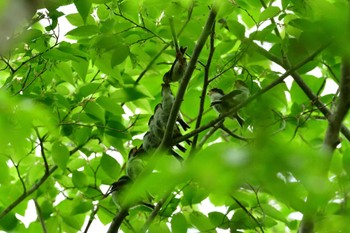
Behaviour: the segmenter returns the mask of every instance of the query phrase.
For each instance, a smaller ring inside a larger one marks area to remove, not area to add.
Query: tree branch
[[[108,233],[117,233],[123,221],[128,214],[128,209],[121,209],[118,214],[113,220],[107,232]]]
[[[171,193],[172,192],[167,192],[157,204],[146,221],[144,225],[140,231],[138,232],[141,233],[146,233],[146,232],[156,216],[157,216],[164,203],[165,203]]]
[[[34,201],[36,209],[37,214],[40,221],[40,223],[42,227],[43,233],[47,233],[48,232],[46,227],[45,222],[43,218],[40,206],[35,198]]]
[[[319,98],[312,91],[297,72],[294,72],[297,70],[295,70],[289,74],[294,78],[294,80],[308,97],[311,101],[313,101],[318,108],[325,117],[329,120],[329,118],[331,114],[331,112]],[[254,43],[253,47],[257,52],[284,68],[284,69],[288,70],[289,66],[286,64],[280,59],[259,46],[255,44]],[[346,137],[349,142],[350,140],[350,132],[348,128],[347,129],[344,125],[340,125],[340,132]],[[328,47],[329,43],[323,46],[312,54],[309,58],[310,61],[315,57],[323,50],[327,47]]]
[[[197,129],[200,127],[203,114],[204,110],[204,106],[205,100],[207,94],[207,90],[209,83],[209,75],[210,67],[214,52],[215,52],[215,45],[214,47],[215,39],[215,22],[214,22],[211,33],[210,38],[210,49],[207,62],[204,68],[204,79],[202,91],[200,98],[200,102],[198,114],[196,122],[195,129]],[[193,139],[190,155],[190,156],[195,152],[199,135],[200,134],[196,134]]]
[[[350,105],[350,62],[347,58],[343,58],[342,63],[341,75],[340,84],[340,92],[338,101],[337,106],[334,112],[334,114],[330,114],[329,118],[329,122],[325,138],[323,143],[325,151],[331,154],[339,143],[339,132],[341,129],[342,123],[349,109]]]
[[[59,166],[55,165],[54,166],[50,168],[48,172],[43,175],[41,179],[34,184],[32,185],[33,186],[21,195],[13,202],[1,212],[0,213],[0,219],[1,219],[5,216],[13,209],[19,204],[26,198],[36,191],[56,170],[58,167]],[[74,154],[74,153],[80,149],[83,145],[80,145],[70,151],[70,155]]]
[[[255,94],[251,96],[245,101],[237,105],[228,112],[224,114],[221,114],[219,117],[205,125],[197,129],[193,130],[193,131],[178,138],[174,141],[173,140],[173,145],[174,145],[181,142],[186,140],[203,131],[213,126],[222,120],[226,117],[236,112],[240,109],[248,104],[258,97],[265,93],[280,83],[283,82],[284,79],[290,75],[295,73],[295,71],[302,67],[310,61],[325,48],[323,46],[322,48],[321,48],[317,50],[307,58],[306,58],[301,62],[295,66],[291,68],[280,77],[261,90]],[[263,50],[268,53],[268,52],[259,46],[253,43],[254,47],[259,47],[261,51],[262,50]]]
[[[42,137],[41,138],[38,130],[35,126],[35,129],[39,142],[40,147],[41,155],[43,159],[45,167],[45,173],[49,172],[49,166],[46,158],[44,145],[44,141],[47,135],[47,134]]]
[[[197,150],[199,150],[209,138],[212,135],[218,130],[220,126],[223,122],[225,120],[222,120],[222,121],[213,126],[204,136],[199,143],[197,147]]]
[[[88,233],[88,231],[92,223],[95,218],[95,216],[97,213],[99,209],[99,208],[98,204],[97,206],[93,206],[93,211],[90,215],[87,225],[84,231],[84,233]]]
[[[44,174],[42,178],[37,182],[29,189],[21,195],[12,203],[0,213],[0,219],[4,217],[6,215],[14,208],[19,204],[27,197],[36,191],[49,177],[58,167],[59,166],[55,165],[49,170],[49,172]]]
[[[211,32],[216,16],[218,8],[218,5],[214,5],[211,10],[208,17],[207,21],[194,49],[191,59],[188,65],[181,83],[173,105],[170,114],[164,134],[163,139],[159,147],[159,149],[170,147],[172,144],[172,134],[173,130],[184,95],[188,84],[196,65],[198,58],[203,47],[207,39]]]
[[[222,124],[221,123],[220,128],[229,135],[233,137],[234,138],[247,142],[248,142],[249,139],[245,138],[235,134],[232,132],[226,127]]]

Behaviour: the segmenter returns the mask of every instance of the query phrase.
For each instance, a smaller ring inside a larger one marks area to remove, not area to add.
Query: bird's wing
[[[222,103],[224,101],[220,100],[216,100],[218,101],[212,101],[210,105],[211,107]]]
[[[228,101],[235,97],[236,96],[242,94],[242,91],[240,90],[234,90],[224,96],[222,97],[222,101]]]

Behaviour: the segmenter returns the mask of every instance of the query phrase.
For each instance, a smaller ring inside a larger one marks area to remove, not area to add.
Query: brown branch
[[[43,159],[45,168],[45,173],[49,172],[49,166],[46,158],[44,145],[44,141],[47,135],[47,134],[42,137],[41,138],[38,130],[35,126],[35,129],[39,142],[40,147],[41,155]]]
[[[235,134],[232,132],[226,127],[222,124],[220,126],[221,129],[231,136],[235,138],[246,142],[250,140],[248,139]]]
[[[210,49],[207,62],[204,68],[205,68],[204,73],[204,78],[202,92],[200,98],[200,102],[198,114],[196,122],[195,129],[199,128],[200,127],[203,114],[204,110],[204,105],[207,93],[207,89],[209,84],[209,75],[210,67],[215,50],[215,45],[214,47],[215,39],[215,21],[211,30],[210,41]],[[190,156],[195,152],[198,140],[199,134],[196,134],[193,139],[192,144],[190,155]]]
[[[19,163],[17,164],[15,163],[11,157],[10,156],[10,160],[15,168],[16,168],[17,175],[21,183],[23,188],[23,191],[25,194],[26,190],[26,186],[24,181],[20,173],[19,168]]]
[[[9,61],[7,61],[2,55],[1,57],[0,61],[1,60],[5,63],[7,67],[4,68],[4,71],[8,66],[10,69],[12,74],[13,72],[14,74],[15,70],[9,63]]]
[[[209,14],[207,21],[194,49],[191,59],[188,65],[176,96],[174,103],[172,107],[164,134],[163,139],[158,149],[169,148],[172,144],[172,134],[173,130],[179,111],[186,89],[191,77],[196,65],[198,58],[203,47],[207,39],[211,32],[216,17],[217,11],[218,6],[213,6]]]
[[[20,64],[22,65],[20,65],[15,69],[13,73],[15,73],[23,66],[27,63],[36,58],[42,55],[51,50],[57,46],[58,46],[58,42],[57,41],[54,45],[42,52],[37,54],[25,61]]]
[[[335,110],[333,114],[331,114],[329,118],[329,122],[325,138],[323,143],[324,147],[328,153],[332,154],[336,147],[340,143],[339,136],[339,132],[341,128],[342,123],[349,109],[350,105],[350,62],[347,58],[343,58],[342,63],[341,75],[340,84],[340,92],[337,105]]]
[[[84,233],[88,233],[88,231],[92,223],[95,218],[95,216],[97,213],[99,209],[99,206],[93,206],[93,211],[90,215],[87,225],[84,231]]]
[[[121,209],[118,213],[116,217],[113,220],[107,232],[108,233],[116,233],[118,232],[121,225],[123,221],[128,214],[128,209]]]
[[[204,136],[199,143],[197,147],[197,150],[201,149],[206,141],[217,131],[223,122],[225,120],[222,120],[222,121],[218,123],[209,130]]]
[[[140,231],[138,232],[141,233],[146,233],[149,227],[153,221],[154,219],[158,214],[163,205],[166,201],[170,195],[171,193],[172,192],[167,192],[157,204],[146,221],[144,225]]]

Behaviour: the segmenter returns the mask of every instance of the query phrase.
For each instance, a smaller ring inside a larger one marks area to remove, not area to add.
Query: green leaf
[[[7,231],[5,232],[10,232],[17,226],[19,222],[14,213],[10,212],[11,213],[8,213],[3,217],[0,219],[0,229]]]
[[[112,113],[115,115],[120,115],[124,114],[124,111],[120,104],[120,103],[117,102],[117,99],[114,99],[103,96],[101,96],[96,100],[96,104],[97,103],[107,111]]]
[[[70,84],[74,85],[73,75],[71,67],[67,62],[61,62],[55,66],[55,73],[63,80],[70,83]]]
[[[106,154],[103,154],[103,155],[100,162],[101,167],[104,172],[110,177],[116,180],[120,173],[121,168],[119,164],[115,159],[110,156]]]
[[[82,145],[87,142],[91,135],[91,128],[87,127],[83,127],[79,128],[75,128],[73,133],[73,137],[72,137],[74,142],[78,145]]]
[[[174,215],[173,215],[171,219],[171,228],[173,233],[186,233],[188,228],[187,226],[188,224],[186,220],[186,219],[182,213],[178,213]]]
[[[259,21],[259,22],[263,22],[264,21],[274,17],[280,13],[280,9],[279,7],[271,6],[267,8],[260,14]]]
[[[93,3],[100,4],[108,3],[112,1],[113,0],[92,0]]]
[[[11,180],[10,171],[3,156],[0,156],[0,168],[1,166],[0,173],[0,184],[3,185],[9,184]]]
[[[67,215],[69,216],[61,216],[62,219],[65,224],[67,224],[68,225],[63,227],[67,227],[68,226],[69,228],[64,229],[64,232],[73,232],[75,229],[74,233],[75,232],[80,230],[83,224],[85,219],[85,215],[77,215],[73,216]],[[70,228],[73,228],[73,230],[72,229]]]
[[[67,36],[80,37],[87,37],[95,35],[98,33],[99,33],[99,28],[97,26],[93,25],[88,25],[84,26],[81,26],[74,29],[70,31],[66,34]]]
[[[45,200],[40,204],[41,212],[42,216],[45,220],[50,218],[52,213],[53,213],[53,205],[50,201],[46,200]]]
[[[273,207],[268,204],[261,204],[261,206],[263,213],[267,215],[276,220],[277,220],[287,223],[286,218],[282,213]]]
[[[85,107],[84,110],[87,114],[90,117],[94,119],[98,120],[103,123],[105,122],[105,116],[104,111],[101,106],[100,106],[94,102],[88,102]]]
[[[210,230],[211,229],[215,228],[215,227],[211,222],[208,217],[203,214],[202,213],[197,211],[194,211],[190,213],[189,217],[192,224],[199,230],[205,232]]]
[[[244,39],[245,37],[245,26],[238,22],[239,21],[233,20],[229,20],[228,19],[227,24],[231,33],[235,35],[238,39]]]
[[[87,212],[91,210],[92,208],[92,203],[90,202],[85,201],[79,198],[78,197],[75,201],[74,205],[72,207],[71,215],[73,215],[82,214]]]
[[[106,34],[108,35],[103,34],[103,35],[96,36],[93,41],[91,48],[101,49],[104,51],[109,51],[113,49],[117,49],[120,47],[125,46],[122,41],[123,41],[123,38],[118,35],[112,35]]]
[[[230,226],[230,222],[227,216],[220,212],[210,212],[208,215],[209,218],[212,224],[216,227],[223,229],[228,229]]]
[[[170,233],[170,231],[166,223],[162,221],[163,222],[154,223],[151,225],[148,232],[151,233],[160,233],[158,232],[166,233]]]
[[[350,149],[348,148],[346,148],[343,154],[342,159],[343,167],[349,177],[350,177]]]
[[[170,217],[177,208],[180,201],[180,199],[178,198],[172,198],[166,205],[166,209],[161,212],[161,215],[165,217]]]
[[[65,15],[66,18],[71,25],[79,27],[79,26],[83,26],[84,24],[88,24],[93,25],[95,22],[92,16],[90,15],[89,14],[87,18],[85,23],[81,16],[81,15],[77,13],[75,13],[71,14]]]
[[[82,18],[85,24],[90,11],[92,4],[91,0],[74,0],[73,2]]]
[[[89,65],[89,62],[85,60],[81,59],[79,62],[73,61],[72,62],[72,66],[76,72],[77,72],[81,79],[85,81],[85,78],[87,74]]]
[[[79,58],[69,53],[67,53],[63,51],[58,48],[55,48],[45,53],[44,54],[43,56],[53,60],[66,61],[79,61]]]
[[[127,58],[130,52],[129,49],[129,47],[123,44],[119,44],[114,47],[114,50],[112,54],[111,66],[112,68],[121,63]]]
[[[150,95],[145,90],[137,87],[125,87],[121,89],[119,89],[112,94],[112,97],[116,99],[118,102],[119,103],[127,102],[136,100],[142,98],[147,97]]]
[[[97,92],[97,91],[100,86],[100,84],[96,83],[89,83],[85,84],[81,85],[81,86],[78,91],[77,95],[81,97],[86,97]]]
[[[88,184],[88,179],[84,172],[77,171],[73,171],[72,176],[72,181],[75,187],[80,188],[86,188]]]
[[[52,149],[51,153],[54,161],[57,166],[64,170],[66,168],[67,162],[68,164],[70,154],[69,151],[66,146],[58,142],[55,142],[52,147]]]

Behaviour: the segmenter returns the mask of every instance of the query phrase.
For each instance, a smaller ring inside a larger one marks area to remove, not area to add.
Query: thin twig
[[[120,10],[119,9],[120,13],[115,13],[117,12],[113,11],[113,14],[119,17],[120,17],[134,25],[136,27],[146,31],[154,36],[160,40],[164,43],[167,43],[164,39],[149,29],[143,25],[141,25],[126,17],[122,14]],[[103,4],[107,7],[107,10],[112,10],[107,4]]]
[[[23,193],[25,193],[27,189],[24,181],[22,177],[21,176],[19,169],[19,163],[17,164],[15,163],[11,157],[10,156],[10,160],[15,168],[16,168],[17,175],[22,185],[23,189]]]
[[[197,147],[197,150],[201,149],[206,141],[218,130],[220,126],[223,122],[225,120],[222,120],[222,121],[218,123],[209,130],[204,136],[199,143]]]
[[[237,139],[247,142],[249,139],[245,138],[235,134],[232,132],[226,127],[222,124],[220,126],[221,129],[231,136]]]
[[[234,197],[235,196],[230,195],[231,197],[243,210],[245,212],[249,215],[258,226],[260,229],[262,233],[264,233],[264,231],[261,224],[248,210],[239,200]]]
[[[42,213],[40,206],[37,201],[38,200],[34,199],[34,203],[36,208],[37,215],[39,219],[40,223],[42,227],[43,233],[48,233],[45,222],[43,218]]]
[[[169,196],[170,196],[171,192],[167,192],[157,204],[146,221],[144,225],[140,231],[138,232],[141,233],[146,233],[146,232],[156,216],[157,216],[164,203],[165,203]]]
[[[45,173],[49,172],[49,166],[46,158],[44,145],[44,141],[47,135],[47,134],[42,137],[41,138],[38,130],[35,126],[34,130],[35,129],[39,142],[40,147],[41,155],[43,159],[45,168]]]
[[[93,210],[91,214],[90,215],[87,225],[84,231],[84,233],[88,233],[88,231],[92,223],[95,219],[95,215],[96,215],[99,209],[99,208],[98,204],[97,206],[93,206]]]

